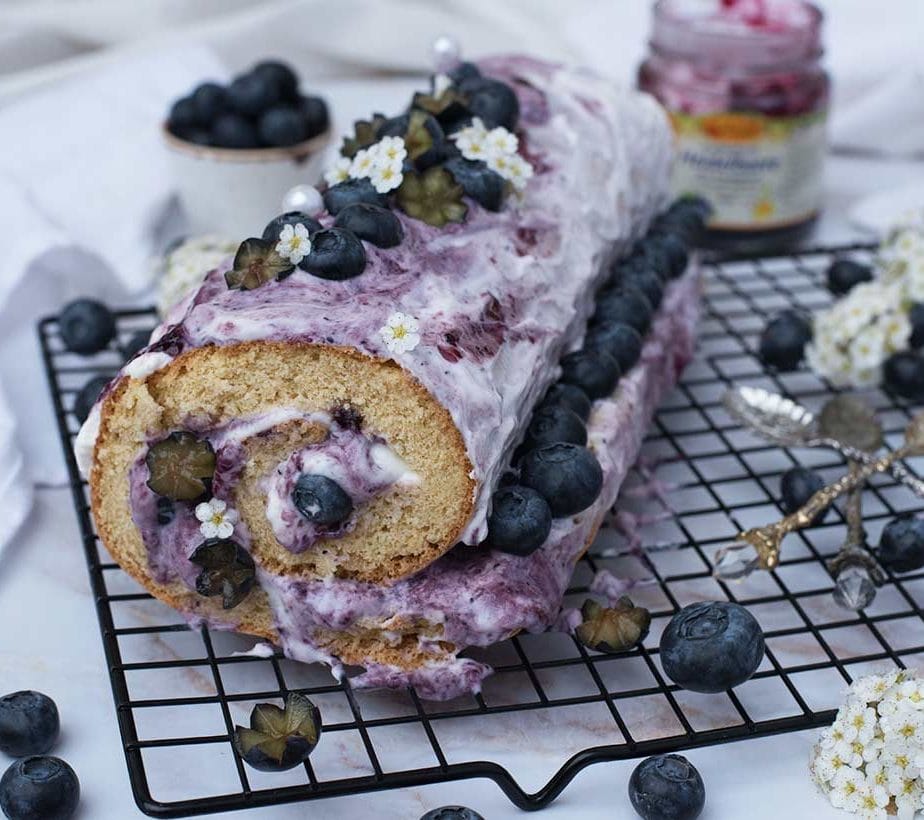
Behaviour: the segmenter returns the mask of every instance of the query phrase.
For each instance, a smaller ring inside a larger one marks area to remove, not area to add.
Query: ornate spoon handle
[[[895,461],[888,469],[894,477],[918,495],[924,498],[924,481],[916,477],[901,463]],[[824,444],[832,447],[850,460],[856,461],[865,465],[876,461],[875,455],[832,439],[824,439]]]

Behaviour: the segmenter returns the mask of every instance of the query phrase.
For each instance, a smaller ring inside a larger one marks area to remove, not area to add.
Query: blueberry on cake
[[[666,202],[672,143],[668,121],[653,99],[581,71],[522,57],[502,57],[437,75],[403,113],[358,121],[326,175],[322,212],[282,214],[260,227],[171,310],[146,347],[128,362],[100,397],[78,438],[78,451],[89,473],[93,513],[104,545],[125,570],[190,620],[266,638],[292,658],[361,667],[353,686],[414,686],[423,698],[446,698],[477,689],[490,668],[459,653],[526,630],[541,631],[555,622],[570,573],[613,503],[657,404],[692,355],[699,283],[686,258],[705,216],[698,201]]]

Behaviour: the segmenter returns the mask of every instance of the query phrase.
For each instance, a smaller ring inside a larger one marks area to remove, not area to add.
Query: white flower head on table
[[[201,534],[206,538],[228,538],[233,534],[234,526],[238,520],[238,514],[233,508],[229,508],[224,500],[213,498],[208,501],[198,504],[195,509],[195,515],[200,524],[199,529]]]
[[[391,353],[400,354],[414,350],[420,342],[419,327],[417,320],[412,317],[400,312],[394,312],[388,319],[380,332],[386,346]]]
[[[914,671],[896,670],[885,674],[865,676],[853,684],[831,727],[824,730],[814,751],[810,766],[813,778],[834,806],[864,818],[893,818],[911,820],[924,805],[924,682]]]
[[[310,253],[312,245],[307,227],[300,223],[285,225],[281,231],[275,249],[278,254],[293,264],[297,265]]]

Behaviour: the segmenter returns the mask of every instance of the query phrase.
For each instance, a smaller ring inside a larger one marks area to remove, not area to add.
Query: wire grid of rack
[[[566,634],[524,635],[473,654],[496,668],[480,694],[445,703],[423,702],[412,690],[368,692],[334,681],[322,667],[240,653],[254,641],[208,629],[194,630],[125,575],[98,542],[91,522],[86,484],[79,477],[71,450],[78,424],[71,410],[76,391],[92,375],[115,372],[120,362],[118,346],[87,360],[64,352],[54,316],[40,322],[39,333],[77,509],[130,779],[138,807],[151,816],[176,817],[473,778],[490,778],[523,810],[541,809],[555,799],[587,765],[821,726],[831,721],[839,696],[852,677],[882,665],[920,666],[924,657],[924,571],[889,577],[873,604],[860,615],[836,608],[830,596],[832,581],[824,565],[846,535],[839,508],[820,525],[787,539],[779,568],[731,586],[711,578],[711,556],[739,530],[778,518],[778,475],[794,463],[809,464],[831,478],[844,468],[832,452],[776,449],[736,426],[722,409],[721,396],[730,383],[760,385],[786,394],[817,410],[833,388],[807,372],[768,374],[755,357],[757,337],[771,314],[785,307],[817,308],[829,302],[822,275],[835,253],[868,260],[873,249],[860,245],[777,257],[727,259],[706,264],[704,313],[697,356],[657,415],[638,466],[628,480],[612,522],[578,566],[565,602],[579,607],[595,578],[627,578],[633,600],[653,611],[652,631],[640,648],[618,656],[592,653]],[[766,631],[767,657],[751,681],[724,695],[699,695],[677,689],[662,673],[656,647],[663,626],[677,608],[696,600],[728,598],[748,606]],[[234,753],[229,735],[256,702],[277,702],[292,689],[307,693],[321,709],[325,731],[309,763],[288,773],[268,774],[249,769]],[[864,495],[865,522],[873,545],[884,522],[899,512],[918,509],[919,501],[888,477],[878,477]],[[524,761],[509,746],[537,747],[560,768],[534,793],[524,789],[514,771]],[[864,395],[880,413],[889,447],[897,445],[910,412],[906,404],[876,389]],[[120,340],[154,323],[153,311],[125,311],[118,315]],[[561,720],[568,723],[549,750],[541,738]],[[652,486],[669,487],[669,508]],[[478,738],[478,752],[465,739]],[[921,459],[908,464],[919,473]]]

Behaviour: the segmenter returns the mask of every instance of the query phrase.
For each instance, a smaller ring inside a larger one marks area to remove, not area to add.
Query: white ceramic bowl
[[[324,151],[331,138],[330,129],[302,143],[281,148],[232,149],[198,145],[177,138],[164,128],[163,133],[170,157],[173,177],[192,233],[214,232],[231,238],[259,236],[264,225],[280,212],[282,199],[288,190],[298,184],[315,184],[321,176]]]

